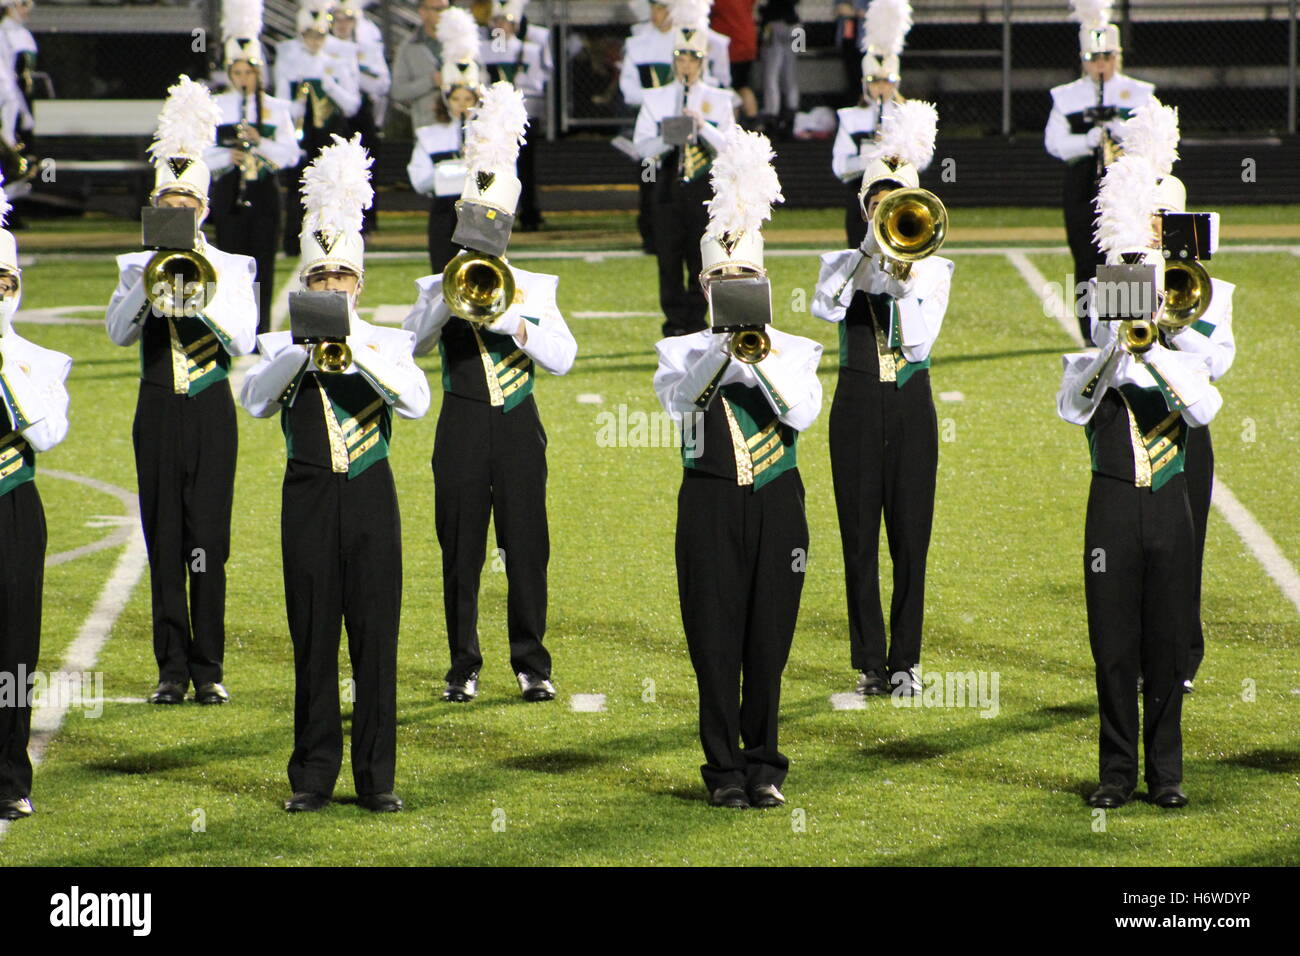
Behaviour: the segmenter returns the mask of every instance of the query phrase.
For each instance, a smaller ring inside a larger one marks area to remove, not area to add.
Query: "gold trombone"
[[[897,279],[904,280],[909,276],[912,264],[937,252],[944,242],[948,225],[948,214],[942,201],[931,191],[919,187],[891,191],[877,206],[871,225],[874,238],[884,257],[886,270]]]
[[[510,307],[516,296],[516,283],[507,261],[503,258],[466,249],[454,257],[444,270],[442,287],[444,299],[451,313],[477,325],[484,326],[492,323]]]

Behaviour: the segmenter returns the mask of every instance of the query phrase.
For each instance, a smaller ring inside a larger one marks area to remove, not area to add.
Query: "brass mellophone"
[[[1183,328],[1198,320],[1208,309],[1212,296],[1212,283],[1207,270],[1198,260],[1173,260],[1166,265],[1164,276],[1165,292],[1164,312],[1159,322],[1162,327],[1173,330]]]
[[[945,241],[948,224],[948,214],[942,201],[932,192],[918,187],[892,191],[878,204],[871,225],[874,237],[886,260],[886,269],[898,279],[907,279],[912,263],[936,253]]]
[[[471,250],[463,250],[444,268],[442,288],[444,299],[451,313],[477,325],[489,325],[510,307],[515,298],[516,286],[512,272],[505,259]]]
[[[324,341],[314,344],[311,355],[313,363],[319,371],[329,373],[343,373],[352,363],[352,351],[348,343],[333,341]]]
[[[175,317],[194,313],[192,296],[197,286],[203,297],[198,300],[200,312],[210,292],[214,293],[217,280],[215,269],[205,257],[193,250],[164,249],[154,253],[146,265],[144,272],[144,286],[147,298],[160,315]]]
[[[746,364],[755,364],[763,360],[771,352],[771,342],[770,337],[764,329],[758,328],[736,330],[731,334],[728,344],[728,350],[730,355],[737,360]]]

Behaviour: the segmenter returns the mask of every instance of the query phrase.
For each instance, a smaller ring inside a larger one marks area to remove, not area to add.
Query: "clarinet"
[[[681,182],[687,182],[686,171],[686,154],[689,144],[689,139],[688,143],[681,145],[678,149],[679,156],[678,171],[678,177]],[[687,83],[683,82],[683,96],[681,109],[681,113],[684,114],[688,108],[690,87]]]
[[[246,197],[246,187],[248,159],[246,158],[236,164],[238,168],[238,182],[234,208],[236,210],[248,208],[251,204]],[[236,134],[239,139],[238,145],[240,149],[246,153],[251,148],[251,144],[243,137],[238,134],[243,125],[247,110],[246,109],[247,93],[241,91],[239,117],[236,127]]]
[[[1095,154],[1096,164],[1096,177],[1099,181],[1104,175],[1106,168],[1106,149],[1103,141],[1098,147]],[[1103,115],[1104,107],[1104,79],[1099,75],[1097,83],[1097,125],[1102,125],[1099,118]],[[1103,125],[1102,130],[1103,139],[1107,135]]]

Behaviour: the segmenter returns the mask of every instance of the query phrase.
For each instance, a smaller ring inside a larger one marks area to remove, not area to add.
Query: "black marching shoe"
[[[709,801],[711,806],[735,809],[749,809],[751,805],[745,791],[741,786],[733,784],[720,787],[711,792]]]
[[[444,701],[463,703],[471,701],[477,696],[478,673],[474,672],[463,678],[455,678],[447,681],[442,697]]]
[[[914,667],[892,673],[891,684],[894,689],[893,693],[901,697],[921,696],[922,692],[922,686]]]
[[[311,792],[295,792],[289,800],[285,802],[284,809],[288,812],[316,812],[322,810],[331,803],[331,798],[323,794]]]
[[[34,808],[29,798],[16,798],[12,799],[0,800],[0,820],[14,821],[33,816]]]
[[[552,701],[556,696],[556,689],[552,682],[548,679],[535,676],[525,672],[521,672],[516,675],[519,683],[522,698],[526,701],[533,702]]]
[[[404,806],[403,801],[392,792],[358,795],[357,804],[363,808],[376,813],[391,813],[401,811]]]
[[[1133,791],[1116,785],[1107,785],[1103,784],[1097,788],[1088,799],[1088,804],[1094,808],[1111,809],[1120,807],[1129,802],[1133,795]]]
[[[230,696],[222,684],[218,682],[207,682],[196,688],[194,698],[196,702],[202,705],[221,705],[229,702]]]
[[[860,673],[855,689],[856,693],[863,696],[883,695],[888,693],[888,682],[881,672],[874,670],[868,670]]]
[[[785,802],[784,796],[774,784],[759,784],[749,789],[748,796],[750,805],[755,808],[766,809],[782,806]]]
[[[1182,684],[1182,689],[1184,694],[1190,694],[1194,692],[1194,683],[1192,679],[1185,679]]]
[[[1163,809],[1181,808],[1187,805],[1189,800],[1178,784],[1170,784],[1157,788],[1151,798],[1154,804]]]
[[[184,701],[185,689],[181,684],[167,681],[160,681],[156,689],[148,699],[151,704],[172,705],[180,704]]]

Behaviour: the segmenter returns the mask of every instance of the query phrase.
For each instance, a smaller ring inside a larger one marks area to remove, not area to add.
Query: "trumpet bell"
[[[902,262],[914,262],[936,253],[945,240],[948,226],[948,213],[942,201],[932,192],[918,187],[893,191],[878,203],[872,222],[872,230],[877,244],[887,258]]]
[[[729,351],[732,357],[745,364],[755,364],[763,360],[771,352],[771,342],[770,337],[764,329],[744,329],[733,333],[729,342]]]
[[[343,342],[326,341],[317,343],[312,350],[312,360],[318,370],[328,373],[343,373],[352,363],[352,352],[350,346]]]
[[[490,324],[508,309],[514,300],[516,289],[515,279],[505,259],[465,249],[454,257],[444,270],[442,288],[445,302],[453,314],[479,325]]]
[[[1155,324],[1148,320],[1122,321],[1119,333],[1119,337],[1122,347],[1131,354],[1141,354],[1149,350],[1155,342],[1156,336]]]
[[[160,250],[151,257],[144,270],[144,286],[148,299],[159,314],[171,317],[200,314],[206,306],[210,292],[214,293],[217,280],[215,269],[205,257],[192,250]]]
[[[1164,275],[1165,291],[1165,305],[1160,324],[1166,328],[1179,329],[1192,324],[1206,313],[1212,298],[1212,283],[1207,270],[1198,260],[1173,261],[1166,266]]]

